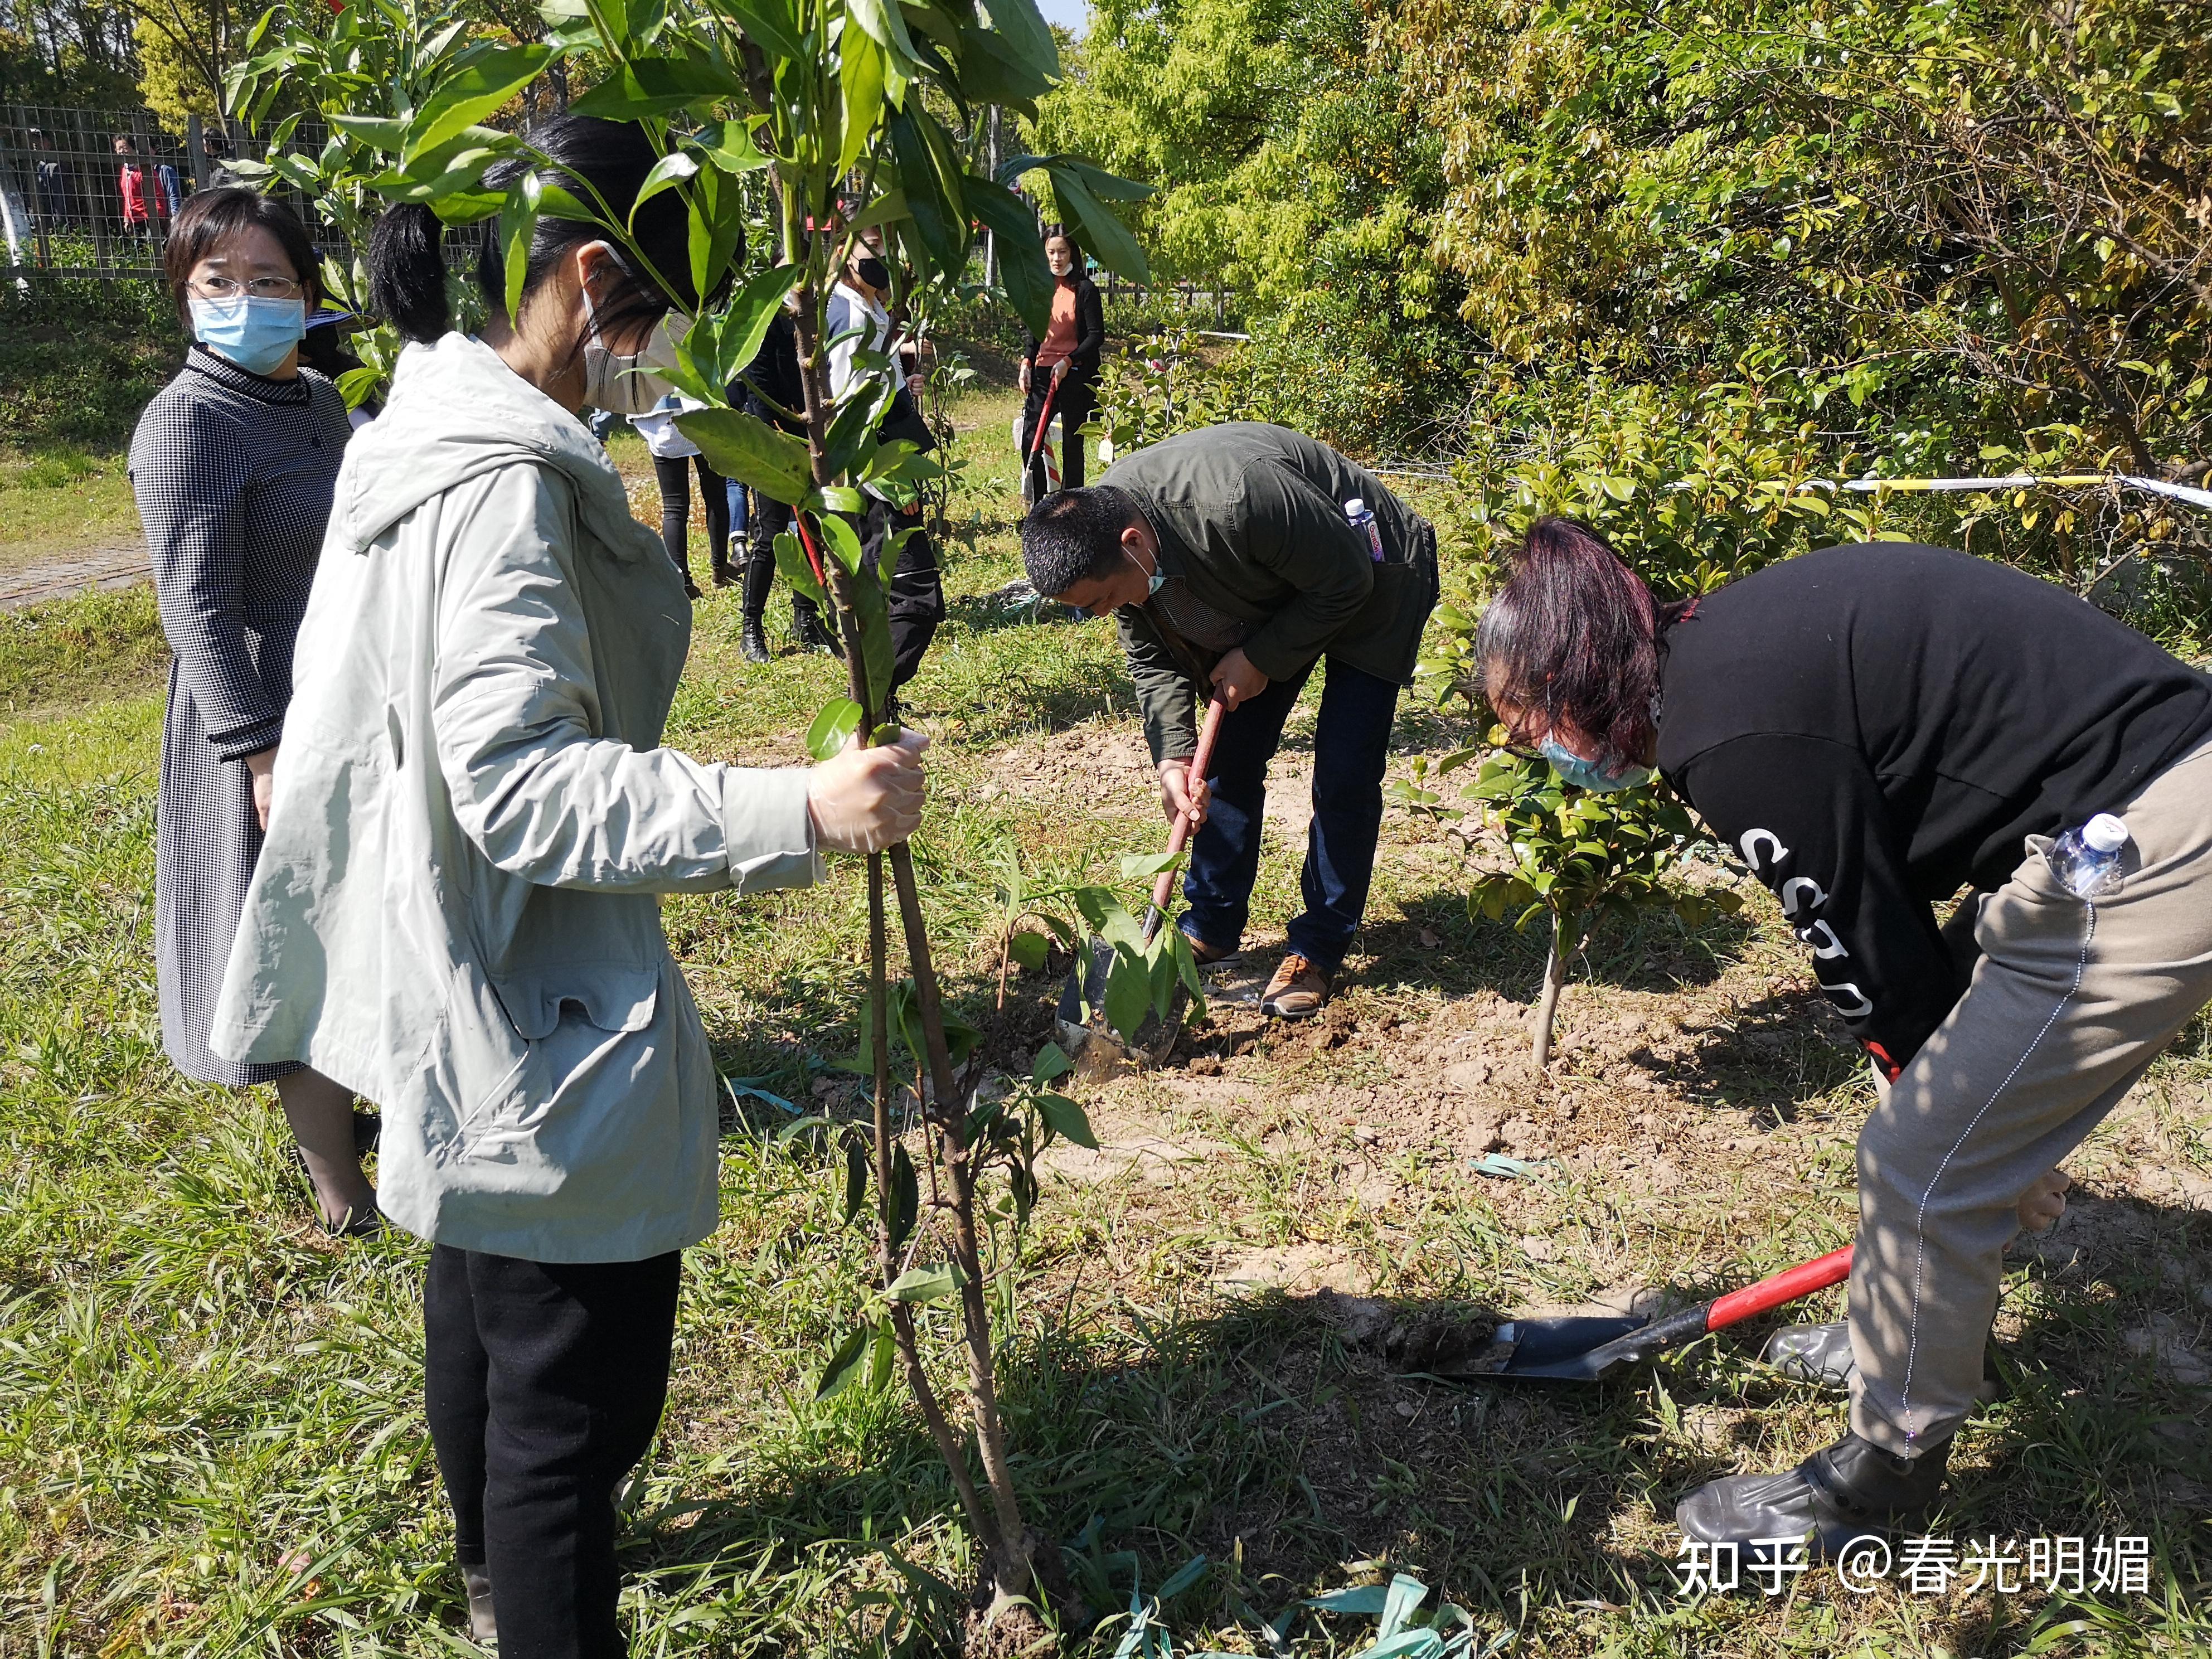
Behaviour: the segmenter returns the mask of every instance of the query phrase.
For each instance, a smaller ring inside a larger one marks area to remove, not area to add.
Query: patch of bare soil
[[[978,805],[1009,799],[1030,810],[1048,811],[1060,806],[1088,817],[1158,817],[1158,792],[1152,763],[1140,731],[1126,721],[1095,720],[1051,732],[1019,739],[990,754],[982,776],[966,791],[967,799]]]

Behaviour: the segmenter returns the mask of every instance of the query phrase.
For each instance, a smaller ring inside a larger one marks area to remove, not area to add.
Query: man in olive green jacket
[[[1315,736],[1313,813],[1302,881],[1305,910],[1288,925],[1288,951],[1262,999],[1267,1012],[1288,1018],[1311,1015],[1324,1002],[1364,911],[1382,815],[1382,785],[1399,690],[1410,684],[1422,630],[1438,595],[1435,532],[1372,475],[1322,444],[1279,426],[1238,422],[1163,441],[1115,465],[1093,489],[1061,490],[1042,501],[1023,526],[1025,567],[1038,592],[1097,616],[1116,613],[1170,823],[1189,811],[1202,823],[1192,842],[1184,926],[1200,963],[1220,961],[1239,950],[1259,860],[1266,775],[1286,720],[1317,659],[1328,659]],[[1201,687],[1227,706],[1207,779],[1190,780]]]

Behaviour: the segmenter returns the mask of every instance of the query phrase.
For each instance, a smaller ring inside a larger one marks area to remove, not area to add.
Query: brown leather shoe
[[[1260,1005],[1262,1013],[1285,1020],[1308,1018],[1316,1014],[1329,995],[1329,978],[1304,956],[1295,951],[1286,954],[1267,988]]]
[[[1188,933],[1194,961],[1200,966],[1211,966],[1238,956],[1242,942],[1222,945],[1212,945]]]

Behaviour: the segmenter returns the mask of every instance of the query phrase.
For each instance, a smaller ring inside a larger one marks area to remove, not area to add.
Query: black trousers
[[[719,572],[726,565],[729,538],[729,519],[726,482],[713,470],[702,454],[688,458],[655,456],[653,461],[662,503],[661,533],[664,545],[674,564],[689,576],[688,534],[690,513],[690,472],[696,467],[704,505],[712,569]]]
[[[1093,388],[1089,381],[1071,369],[1052,397],[1052,415],[1060,419],[1062,431],[1060,488],[1082,488],[1085,479],[1085,443],[1079,430],[1093,410]],[[1041,499],[1050,487],[1045,469],[1043,446],[1037,442],[1036,428],[1042,416],[1044,402],[1052,380],[1049,368],[1033,368],[1030,387],[1025,397],[1022,429],[1023,454],[1027,459],[1035,449],[1035,459],[1029,462],[1031,499]]]
[[[628,1650],[618,1626],[613,1487],[649,1447],[665,1401],[679,1279],[679,1255],[673,1252],[638,1262],[550,1264],[434,1246],[423,1291],[427,1401],[430,1433],[453,1513],[458,1559],[489,1571],[504,1659],[620,1659]]]
[[[764,615],[776,570],[774,547],[775,537],[792,527],[793,509],[789,504],[775,501],[755,491],[748,527],[748,547],[742,592],[743,615],[746,620],[758,622]],[[791,596],[795,623],[818,613],[814,601],[794,591]]]
[[[912,530],[899,549],[886,589],[886,609],[894,657],[893,688],[904,685],[916,672],[936,630],[947,615],[939,569],[921,511],[902,514],[882,500],[872,500],[861,533],[863,560],[872,568],[880,568],[881,552],[889,538],[901,530]]]

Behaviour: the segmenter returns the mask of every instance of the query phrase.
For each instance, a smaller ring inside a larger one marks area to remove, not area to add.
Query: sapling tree
[[[1464,818],[1471,809],[1448,805],[1437,783],[1473,762],[1477,770],[1458,793],[1502,837],[1510,862],[1480,868],[1468,890],[1469,912],[1495,922],[1512,915],[1516,930],[1545,923],[1549,943],[1543,981],[1533,1021],[1532,1054],[1539,1069],[1547,1066],[1558,1008],[1571,961],[1606,914],[1631,916],[1639,908],[1663,906],[1693,925],[1739,908],[1741,898],[1731,890],[1698,892],[1671,887],[1663,879],[1699,837],[1689,815],[1660,781],[1604,794],[1565,783],[1549,763],[1492,746],[1461,750],[1434,764],[1417,761],[1411,777],[1393,782],[1392,798],[1425,815],[1449,821]],[[1493,729],[1491,744],[1503,744],[1504,732]]]
[[[832,385],[830,295],[866,234],[879,236],[893,276],[893,308],[961,281],[981,232],[995,231],[1004,297],[1041,336],[1053,292],[1032,210],[1008,185],[1039,169],[1081,243],[1109,267],[1141,280],[1144,255],[1106,204],[1146,192],[1069,155],[1016,155],[989,174],[979,169],[984,113],[995,105],[1026,116],[1060,74],[1057,46],[1030,0],[547,0],[542,39],[478,36],[411,0],[307,0],[264,15],[232,86],[234,108],[265,113],[280,95],[312,101],[333,130],[334,164],[284,173],[301,187],[428,204],[447,225],[482,224],[505,253],[507,311],[519,307],[526,247],[543,216],[587,222],[671,293],[708,296],[653,368],[698,407],[678,418],[719,471],[798,510],[775,554],[793,588],[830,606],[846,647],[849,694],[823,710],[808,735],[815,756],[898,735],[884,720],[893,672],[884,589],[898,537],[864,554],[861,526],[873,495],[908,504],[936,469],[907,442],[878,443],[876,428],[901,386],[895,353],[859,351],[848,385]],[[979,1176],[1018,1111],[975,1121],[962,1093],[910,853],[902,844],[868,860],[870,951],[866,1017],[874,1095],[871,1150],[883,1333],[915,1397],[979,1543],[995,1611],[1033,1593],[1037,1569],[1054,1573],[1051,1541],[1028,1524],[1013,1482],[983,1280]],[[572,86],[598,77],[568,104],[571,113],[638,123],[659,154],[638,200],[672,192],[689,216],[688,270],[656,270],[621,211],[495,120],[556,71]],[[794,436],[732,405],[732,394],[780,306],[792,307],[803,392]],[[937,1299],[957,1304],[966,1371],[964,1424],[929,1376],[914,1314]],[[895,1018],[919,1068],[929,1178],[919,1182],[893,1118],[890,1053]],[[912,988],[893,998],[887,936],[890,902],[898,909]],[[924,1237],[942,1245],[941,1267],[914,1259]],[[850,1370],[849,1340],[830,1375]]]

